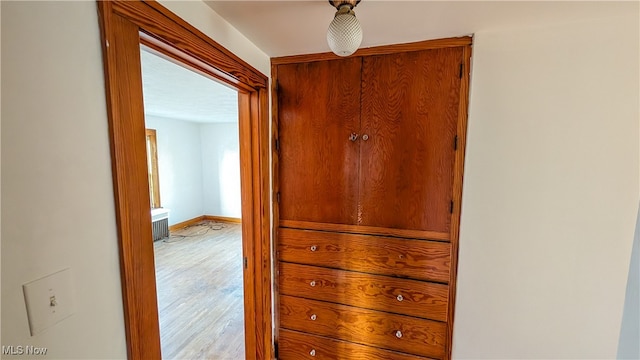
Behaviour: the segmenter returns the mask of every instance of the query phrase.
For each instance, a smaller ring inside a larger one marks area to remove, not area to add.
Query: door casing
[[[161,355],[150,208],[146,162],[145,133],[140,56],[140,43],[145,45],[196,70],[221,81],[238,90],[239,115],[243,253],[246,258],[244,273],[245,346],[247,359],[265,359],[273,357],[272,337],[271,288],[271,241],[269,167],[270,140],[268,112],[268,78],[245,62],[155,1],[97,1],[103,54],[118,238],[128,359],[160,359]]]

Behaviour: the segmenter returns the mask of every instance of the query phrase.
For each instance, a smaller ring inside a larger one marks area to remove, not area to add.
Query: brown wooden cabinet
[[[451,349],[459,216],[468,90],[468,76],[471,38],[457,38],[394,46],[366,49],[349,58],[339,58],[323,54],[272,59],[272,73],[276,91],[274,98],[274,134],[276,145],[274,156],[275,217],[279,225],[276,230],[277,272],[276,323],[280,359],[312,358],[357,359],[356,353],[387,359],[449,358]],[[301,352],[299,343],[310,349]]]
[[[463,51],[458,47],[364,57],[362,69],[361,125],[360,132],[369,139],[360,143],[359,216],[357,225],[448,233],[450,224],[450,205],[453,200],[452,191],[456,128],[458,117],[460,81],[460,67]]]
[[[358,164],[359,150],[357,144],[347,140],[350,133],[358,131],[360,127],[360,109],[359,105],[361,64],[359,57],[341,60],[290,64],[279,67],[278,91],[280,131],[280,178],[284,187],[280,192],[280,213],[281,219],[322,223],[355,224],[358,193]]]

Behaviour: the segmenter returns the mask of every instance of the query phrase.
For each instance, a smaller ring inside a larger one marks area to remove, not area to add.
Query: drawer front
[[[280,324],[282,328],[300,331],[342,340],[428,357],[440,359],[444,357],[446,337],[446,324],[444,323],[401,315],[391,314],[348,306],[287,296],[280,296]]]
[[[280,260],[305,264],[331,267],[384,275],[392,275],[439,282],[448,283],[450,274],[450,244],[430,241],[403,239],[375,236],[279,228],[278,233],[278,256]]]
[[[447,285],[404,279],[303,265],[284,263],[280,263],[279,286],[280,294],[296,296],[339,303],[371,309],[443,321],[447,321],[448,289]]]
[[[428,358],[395,352],[344,341],[336,340],[324,337],[287,330],[281,328],[278,340],[279,360],[316,359],[314,360],[428,360]]]

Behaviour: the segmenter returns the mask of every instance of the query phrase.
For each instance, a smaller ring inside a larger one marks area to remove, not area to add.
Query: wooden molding
[[[271,291],[271,236],[269,174],[269,133],[267,77],[155,1],[139,1],[115,0],[97,2],[102,44],[117,226],[127,349],[127,358],[131,360],[161,359],[161,355],[148,181],[140,56],[141,42],[167,57],[180,62],[232,86],[238,91],[239,105],[243,254],[248,261],[244,270],[245,348],[246,360],[273,358]]]
[[[206,219],[204,215],[202,215],[176,224],[169,226],[169,230],[170,232],[185,228],[186,227],[196,224]]]
[[[234,223],[241,224],[242,220],[239,218],[224,217],[220,216],[202,215],[197,217],[169,226],[169,231],[174,231],[193,225],[206,220],[221,222]]]
[[[460,89],[460,98],[458,116],[457,132],[458,140],[458,147],[456,151],[454,163],[454,176],[452,193],[452,197],[454,205],[451,217],[450,233],[451,249],[451,263],[449,287],[449,300],[447,336],[447,344],[445,353],[446,359],[451,359],[453,344],[453,332],[455,309],[457,277],[460,220],[462,200],[462,189],[464,169],[468,113],[469,83],[470,77],[472,46],[469,44],[463,47],[463,57],[462,61],[463,67],[462,77]]]
[[[368,234],[386,236],[400,237],[439,241],[449,241],[449,233],[430,231],[388,228],[356,225],[334,224],[320,223],[299,221],[287,220],[280,220],[280,227],[287,228],[331,231],[358,234]]]
[[[278,145],[279,137],[278,102],[277,95],[278,71],[277,73],[278,66],[272,62],[271,67],[271,115],[272,127],[271,140],[273,145],[271,150],[272,158],[272,198],[275,199],[280,189],[279,180],[280,175],[279,168],[279,149]],[[278,225],[280,221],[279,212],[279,203],[276,201],[271,201],[272,207],[271,207],[273,222],[272,239],[278,239]],[[273,333],[274,343],[279,343],[279,333],[280,315],[279,311],[274,311],[274,324]],[[279,310],[279,292],[276,286],[273,298],[274,308]],[[277,247],[274,242],[271,255],[276,263],[276,270],[278,265]]]
[[[233,223],[240,224],[242,223],[242,219],[240,218],[228,217],[209,215],[204,215],[202,219],[207,220],[219,222]]]
[[[470,46],[472,42],[472,37],[468,36],[464,37],[460,37],[440,39],[401,44],[386,45],[359,49],[349,57],[359,57],[388,54],[401,52],[418,51],[431,49],[451,47]],[[306,62],[345,59],[331,52],[297,55],[271,58],[272,65],[276,65],[292,63],[302,63]]]

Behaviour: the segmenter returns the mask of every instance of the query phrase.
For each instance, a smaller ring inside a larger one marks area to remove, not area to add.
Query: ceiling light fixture
[[[345,57],[354,53],[361,44],[363,35],[361,26],[357,19],[353,10],[361,0],[328,0],[331,5],[337,9],[336,13],[333,20],[330,24],[327,33],[327,41],[330,48],[336,55]]]

